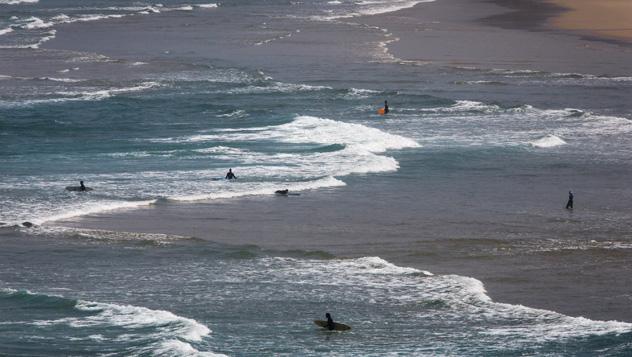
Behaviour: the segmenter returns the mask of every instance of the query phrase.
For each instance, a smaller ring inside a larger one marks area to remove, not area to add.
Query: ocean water
[[[632,216],[626,201],[632,193],[623,183],[630,172],[631,139],[630,98],[632,77],[430,65],[401,61],[384,49],[395,38],[388,29],[363,24],[361,16],[406,9],[423,1],[258,1],[130,3],[125,1],[0,1],[0,355],[313,355],[325,353],[345,355],[623,355],[632,348],[632,323],[596,320],[491,300],[482,281],[458,274],[433,274],[432,265],[423,269],[396,264],[378,256],[335,255],[325,242],[318,250],[272,248],[214,241],[211,237],[71,228],[58,223],[87,216],[174,205],[237,201],[244,197],[274,197],[274,190],[288,189],[305,197],[367,184],[380,177],[393,192],[418,184],[409,200],[431,196],[440,181],[447,192],[467,202],[473,191],[489,193],[464,220],[482,216],[488,221],[515,209],[499,197],[519,193],[525,211],[555,221],[568,219],[568,213],[560,210],[569,187],[594,202],[575,213],[581,240],[519,240],[523,252],[596,249],[628,254]],[[320,331],[310,323],[326,311],[354,328],[348,334]],[[453,216],[443,199],[434,201],[437,215]],[[95,190],[87,192],[66,191],[65,186],[77,186],[80,179]],[[387,98],[393,111],[384,117],[375,112]],[[561,194],[553,209],[545,199],[554,190]],[[531,179],[526,188],[513,186],[525,177]],[[222,179],[230,167],[239,179]],[[546,181],[558,186],[538,191]],[[507,231],[485,233],[504,237]]]

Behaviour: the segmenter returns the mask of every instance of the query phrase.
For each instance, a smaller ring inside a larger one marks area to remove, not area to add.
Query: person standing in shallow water
[[[566,205],[566,209],[573,209],[573,200],[574,196],[572,192],[573,191],[569,191],[568,201]]]
[[[232,169],[229,169],[229,170],[226,175],[225,178],[226,179],[230,180],[234,179],[238,179],[237,178],[232,171]]]
[[[384,114],[387,114],[389,111],[389,109],[387,101],[385,99],[384,106]]]

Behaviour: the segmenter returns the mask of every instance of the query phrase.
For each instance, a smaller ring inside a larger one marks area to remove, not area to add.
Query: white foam
[[[67,317],[54,320],[39,320],[31,323],[37,326],[63,325],[78,329],[109,329],[113,327],[117,330],[125,329],[126,333],[113,336],[98,334],[91,334],[86,338],[98,341],[104,341],[108,339],[115,339],[112,341],[131,341],[136,339],[143,340],[150,344],[146,347],[139,347],[154,355],[167,355],[178,354],[212,356],[223,356],[210,352],[200,352],[187,342],[199,342],[212,332],[208,327],[192,319],[179,316],[164,310],[154,310],[138,306],[95,302],[79,300],[75,304],[74,309],[87,313],[77,317]],[[151,333],[147,332],[148,328]]]
[[[39,0],[0,0],[0,4],[10,5],[27,4],[33,4],[38,3]]]
[[[154,350],[154,356],[194,356],[213,357],[217,357],[224,356],[226,355],[209,352],[203,352],[199,351],[194,348],[189,344],[182,341],[176,340],[169,340],[162,343],[158,348]]]
[[[286,188],[293,192],[310,190],[314,189],[332,187],[339,187],[347,185],[344,182],[332,177],[329,177],[313,181],[299,182],[289,182],[281,184],[268,182],[247,184],[246,187],[230,185],[234,187],[227,187],[223,190],[211,193],[177,196],[173,197],[172,200],[184,201],[215,200],[260,195],[271,195],[280,188]]]
[[[73,91],[61,91],[53,93],[62,96],[60,97],[41,99],[36,99],[17,101],[8,101],[4,102],[0,101],[0,106],[9,107],[20,107],[44,104],[69,102],[78,101],[99,101],[118,95],[126,93],[130,93],[147,90],[155,87],[159,87],[161,85],[156,82],[145,82],[136,86],[119,88],[113,88],[97,90]],[[73,79],[65,80],[61,79],[61,81],[73,82],[76,81],[82,81]]]
[[[65,78],[49,77],[39,77],[38,79],[42,80],[46,80],[58,82],[73,83],[81,82],[84,80],[80,79]]]
[[[404,274],[411,274],[422,273],[422,271],[413,268],[397,266],[379,257],[376,256],[372,257],[363,257],[355,259],[345,260],[340,260],[339,263],[345,270],[353,271],[370,274],[393,274],[397,275]],[[425,275],[433,275],[429,273]]]
[[[193,6],[189,5],[184,5],[186,6],[182,6],[174,9],[174,10],[183,11],[191,11],[193,10]]]
[[[397,150],[407,148],[413,148],[421,146],[416,141],[402,136],[387,133],[378,129],[369,127],[359,124],[343,122],[310,116],[299,116],[293,122],[279,126],[278,132],[273,134],[282,142],[299,143],[312,142],[324,144],[344,144],[374,153],[381,153],[387,150]]]
[[[0,36],[3,35],[10,33],[14,31],[12,27],[7,27],[9,28],[1,29],[0,30]]]
[[[39,218],[34,218],[31,222],[39,225],[45,222],[62,220],[86,215],[116,210],[124,209],[137,208],[151,205],[157,201],[153,198],[152,200],[134,201],[118,201],[94,202],[82,205],[81,207],[73,209],[74,208],[67,209],[60,213],[56,213]]]
[[[156,82],[145,82],[138,85],[129,87],[117,88],[113,88],[101,90],[93,91],[68,91],[56,92],[59,94],[74,98],[61,98],[60,101],[67,100],[100,100],[108,98],[118,94],[135,92],[142,91],[160,86],[160,84]]]
[[[216,3],[210,3],[206,4],[198,4],[195,6],[202,8],[217,8],[218,6],[218,4]]]
[[[328,21],[346,18],[383,14],[397,11],[416,6],[417,4],[424,3],[433,2],[436,0],[377,0],[373,1],[359,1],[354,3],[355,6],[346,9],[342,11],[333,12],[333,14],[327,15],[312,16],[312,20]],[[336,6],[341,4],[332,4]]]
[[[248,116],[248,114],[246,111],[242,110],[236,110],[229,113],[216,115],[217,117],[230,118],[242,118],[246,116]]]
[[[345,96],[354,99],[364,98],[368,98],[374,95],[381,93],[382,92],[374,90],[366,89],[354,88],[350,88],[346,94]]]
[[[554,135],[548,135],[542,138],[529,142],[531,146],[539,148],[548,148],[560,146],[566,144],[566,142],[560,138]]]
[[[36,17],[30,17],[23,20],[22,19],[23,24],[19,27],[26,29],[39,29],[52,27],[55,24],[52,22],[46,22],[40,18]]]

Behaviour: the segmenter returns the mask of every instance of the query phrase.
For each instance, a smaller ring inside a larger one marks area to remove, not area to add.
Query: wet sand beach
[[[576,19],[574,13],[554,4],[538,1],[477,1],[447,0],[423,4],[410,9],[368,19],[369,23],[388,27],[398,40],[390,43],[388,47],[395,57],[412,63],[483,68],[494,68],[544,71],[562,73],[573,72],[616,76],[632,73],[632,49],[628,45],[608,42],[606,38],[587,39],[583,34],[559,29],[569,29],[570,24]],[[566,25],[556,27],[559,20]]]

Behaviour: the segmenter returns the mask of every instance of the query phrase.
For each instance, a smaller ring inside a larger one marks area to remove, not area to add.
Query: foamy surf
[[[180,149],[110,153],[106,156],[118,159],[176,159],[184,157],[228,163],[242,179],[231,182],[222,179],[227,169],[151,171],[142,171],[131,174],[106,174],[82,177],[96,190],[83,194],[63,191],[63,185],[55,184],[64,177],[30,178],[28,185],[29,190],[37,189],[56,197],[46,199],[33,203],[33,194],[15,199],[10,203],[13,208],[0,216],[0,221],[18,225],[25,221],[39,225],[47,222],[73,219],[80,216],[127,209],[141,208],[154,204],[159,200],[191,201],[225,199],[259,195],[273,195],[276,190],[288,189],[293,192],[297,192],[345,186],[344,177],[348,175],[396,171],[399,167],[398,160],[383,154],[387,151],[420,147],[415,140],[363,125],[309,116],[298,116],[286,124],[262,127],[219,129],[209,134],[201,134],[178,138],[168,138],[153,140],[157,144],[184,146]],[[295,145],[311,147],[297,152],[275,153],[259,152],[238,147],[244,142],[276,142],[280,145]],[[6,182],[5,188],[19,192],[25,184],[21,181]],[[194,149],[188,146],[215,142],[234,143]],[[118,185],[122,181],[126,182],[125,186]]]
[[[549,135],[542,138],[529,142],[530,145],[537,148],[551,148],[567,144],[564,140],[557,136],[553,135]]]
[[[39,0],[0,0],[0,5],[4,4],[6,5],[10,5],[29,4],[35,4],[39,2]]]
[[[5,288],[0,290],[0,303],[4,308],[23,309],[35,309],[22,315],[20,321],[5,321],[11,328],[21,331],[24,337],[30,339],[40,335],[39,345],[52,343],[48,351],[56,351],[54,344],[61,342],[53,331],[61,329],[65,331],[64,344],[73,345],[84,354],[101,353],[100,348],[105,344],[117,346],[116,351],[128,355],[173,355],[185,352],[189,355],[222,356],[209,351],[200,351],[191,344],[201,341],[212,332],[208,327],[192,319],[179,316],[164,310],[154,310],[143,307],[121,304],[95,302],[83,300],[73,300],[57,295],[47,295]]]
[[[493,326],[482,333],[502,340],[496,340],[494,344],[502,344],[505,338],[514,346],[526,346],[530,344],[565,340],[571,338],[628,333],[632,332],[632,324],[618,321],[597,321],[579,317],[571,317],[553,311],[495,302],[488,295],[482,282],[473,278],[455,275],[438,275],[412,268],[398,266],[378,257],[361,257],[355,259],[311,260],[302,260],[291,258],[263,258],[262,263],[273,277],[266,280],[271,283],[279,279],[288,279],[290,284],[312,281],[315,286],[319,284],[335,285],[349,293],[351,299],[359,299],[358,296],[365,296],[357,302],[379,303],[386,304],[389,300],[407,304],[419,304],[423,306],[428,303],[439,306],[439,310],[430,309],[419,316],[425,323],[431,323],[435,318],[459,321],[485,321]]]
[[[115,96],[144,91],[163,86],[157,82],[141,82],[143,83],[127,87],[112,87],[104,89],[98,89],[93,87],[88,89],[71,91],[57,91],[48,95],[52,98],[38,99],[31,99],[16,101],[0,101],[0,107],[26,107],[30,106],[81,101],[101,101]],[[76,83],[84,81],[80,79],[45,77],[43,77],[39,80],[47,80],[55,82]]]
[[[382,14],[393,12],[413,7],[421,3],[434,2],[434,0],[395,0],[391,1],[379,0],[369,0],[365,1],[357,1],[349,3],[338,1],[331,1],[326,4],[332,5],[332,8],[323,10],[321,11],[327,14],[323,15],[315,15],[310,17],[311,19],[319,21],[328,21],[352,18],[362,16],[366,16]]]

